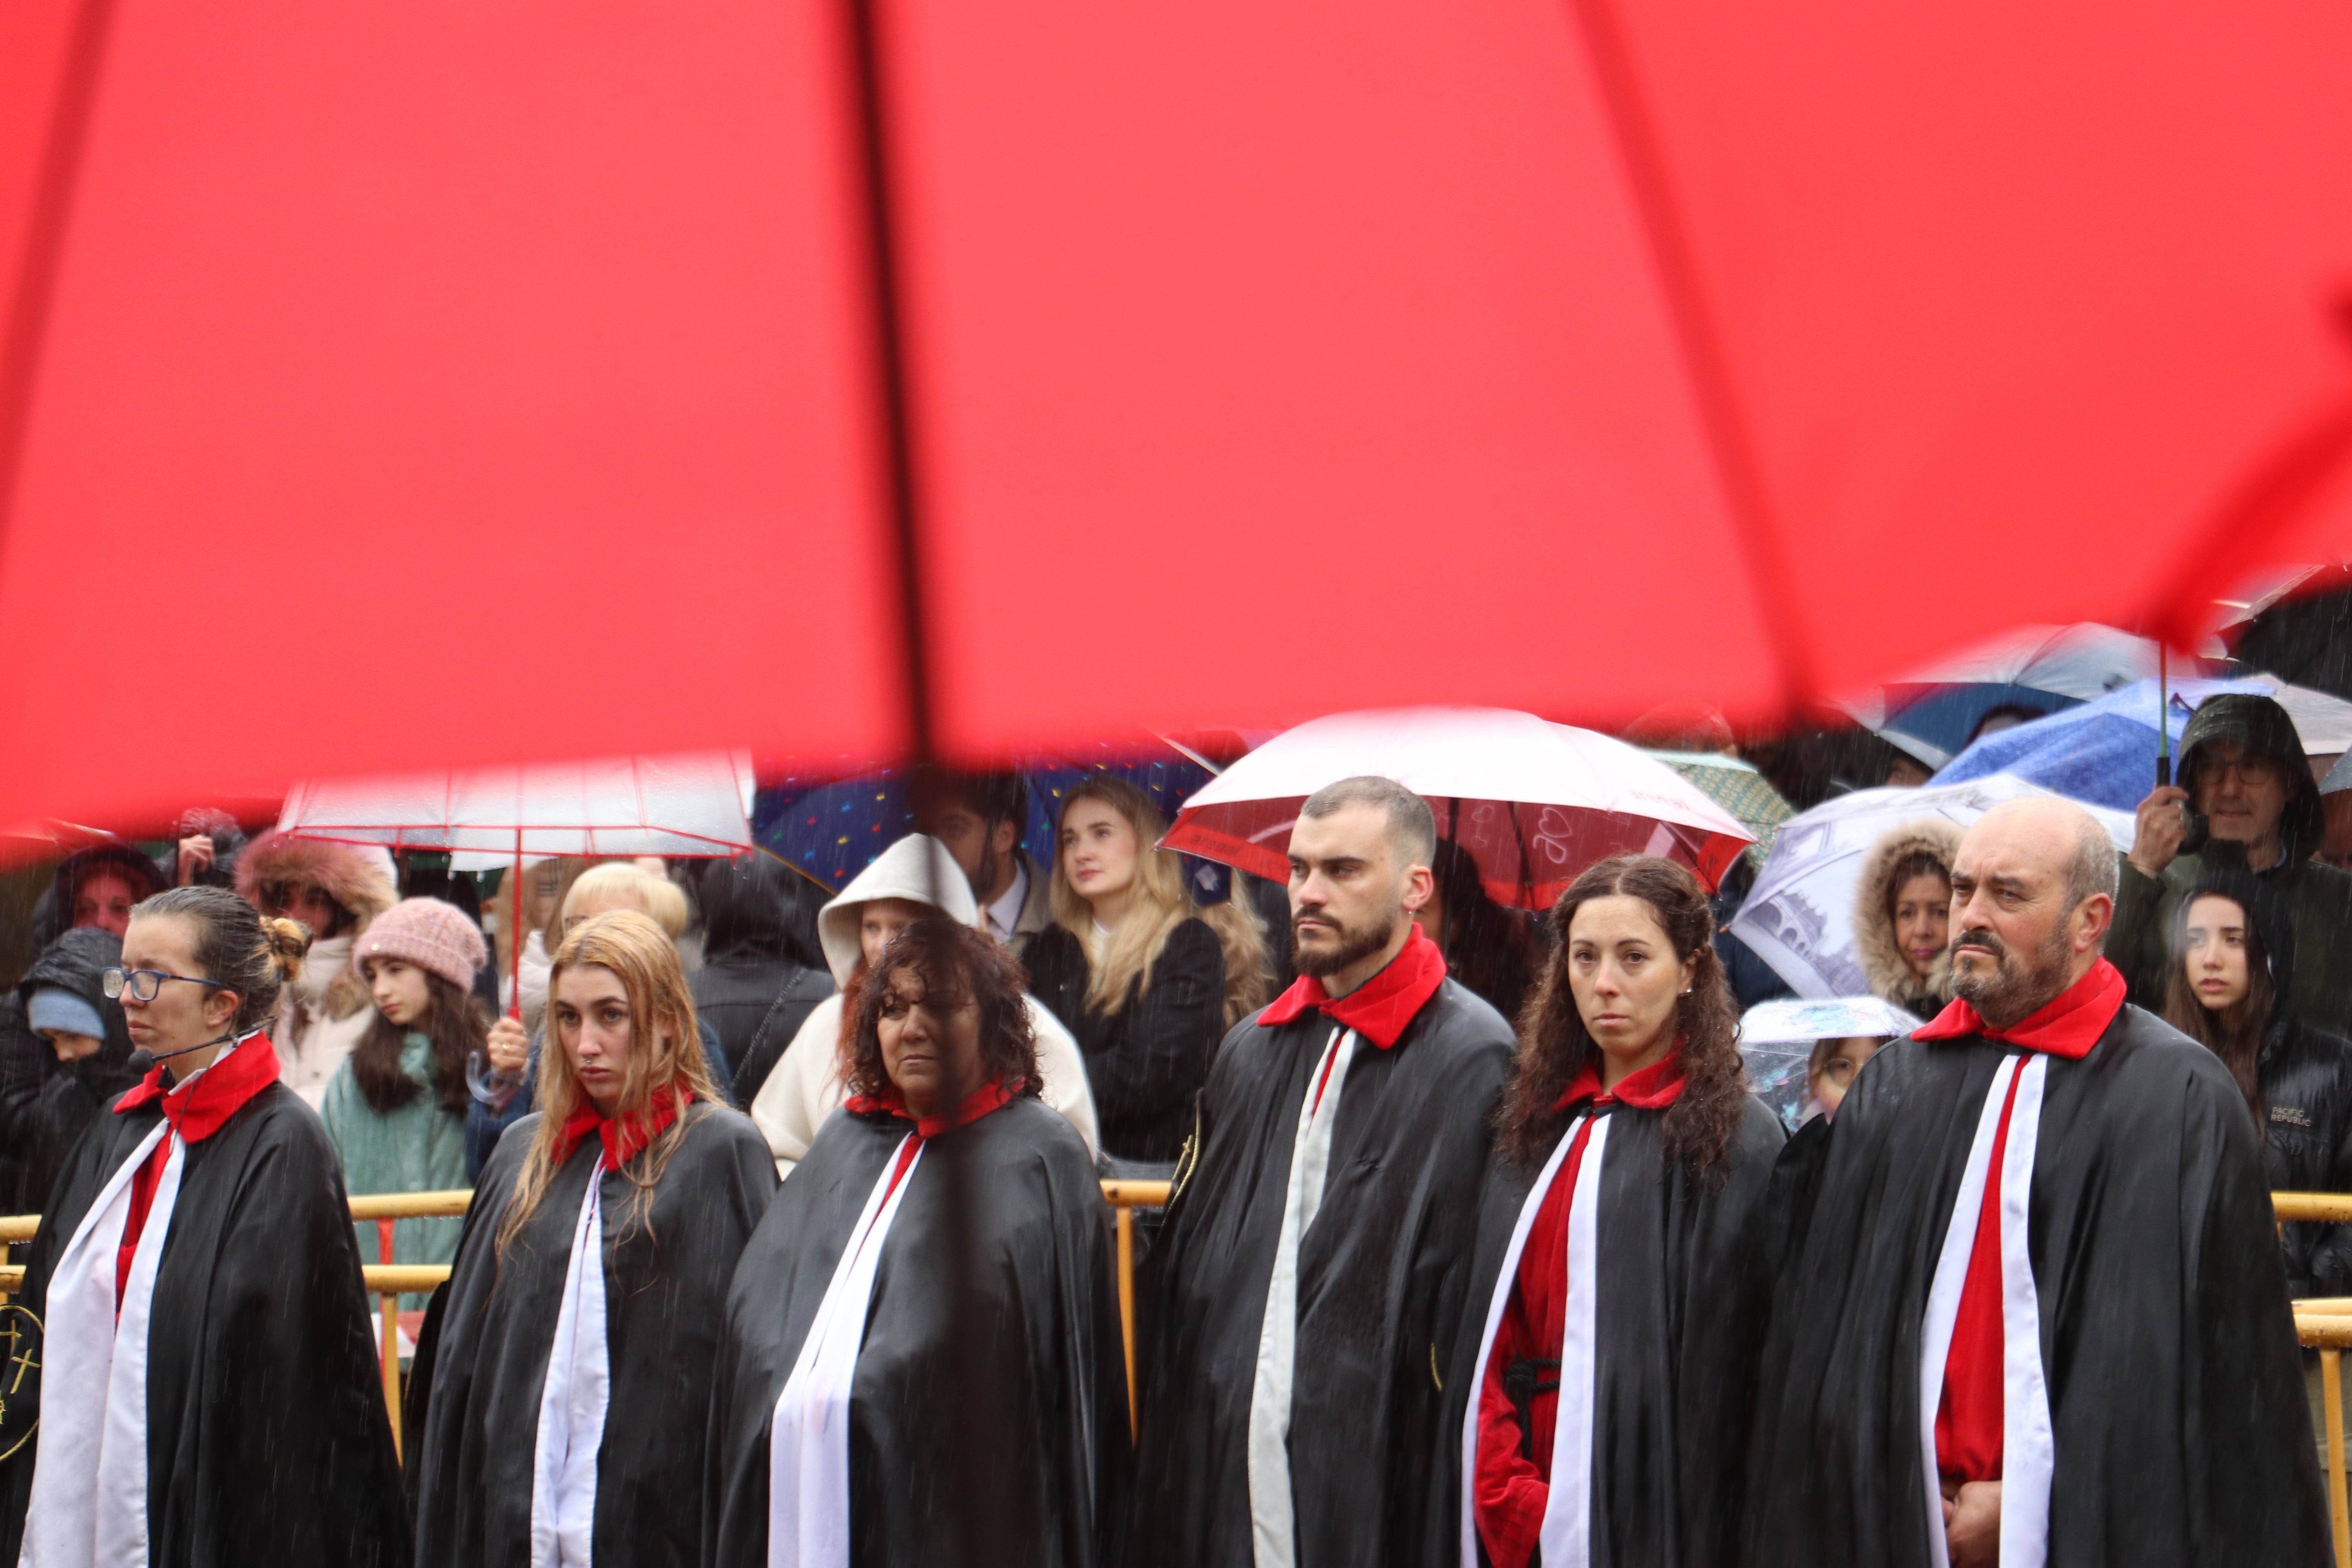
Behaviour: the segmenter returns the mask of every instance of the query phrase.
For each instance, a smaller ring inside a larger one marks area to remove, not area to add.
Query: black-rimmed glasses
[[[120,999],[127,994],[131,998],[143,1002],[152,1001],[159,993],[161,984],[167,981],[180,981],[217,989],[227,989],[225,984],[194,977],[182,976],[165,972],[143,969],[128,971],[113,966],[103,971],[100,977],[103,994],[110,999]]]

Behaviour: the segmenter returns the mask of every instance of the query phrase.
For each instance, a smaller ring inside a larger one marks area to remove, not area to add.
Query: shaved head
[[[1985,814],[1963,837],[1951,879],[1954,989],[1995,1029],[2011,1026],[2063,992],[2096,963],[2112,921],[2117,874],[2116,852],[2097,820],[2072,803],[2051,796],[2006,802]]]

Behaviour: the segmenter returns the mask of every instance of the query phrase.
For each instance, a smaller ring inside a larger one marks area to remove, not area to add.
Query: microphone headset
[[[142,1048],[133,1051],[128,1060],[127,1066],[131,1072],[143,1076],[163,1060],[236,1040],[242,1037],[233,1032],[194,1046],[163,1053],[153,1053]]]

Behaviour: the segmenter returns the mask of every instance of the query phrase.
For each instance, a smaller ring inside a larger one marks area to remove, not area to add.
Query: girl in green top
[[[352,968],[370,986],[375,1011],[363,1036],[328,1085],[321,1107],[328,1132],[341,1159],[347,1190],[354,1195],[447,1190],[468,1185],[464,1144],[467,1056],[484,1047],[487,1025],[468,992],[488,952],[479,928],[456,907],[434,899],[412,898],[383,913],[358,940]],[[453,1259],[464,1222],[462,1216],[399,1219],[391,1259],[378,1258],[378,1222],[357,1222],[357,1242],[363,1263],[446,1264]],[[422,1295],[402,1300],[404,1310],[424,1306]]]

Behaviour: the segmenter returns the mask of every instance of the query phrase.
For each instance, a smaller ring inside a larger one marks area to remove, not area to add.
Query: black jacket
[[[2301,1021],[2295,997],[2298,942],[2294,924],[2270,881],[2234,868],[2202,877],[2178,903],[2169,950],[2180,953],[2187,910],[2200,898],[2211,893],[2234,900],[2245,912],[2252,936],[2268,964],[2274,997],[2254,1068],[2260,1103],[2253,1109],[2263,1134],[2265,1174],[2272,1191],[2352,1192],[2352,1042]],[[2281,1241],[2291,1295],[2297,1297],[2352,1294],[2352,1226],[2298,1223],[2281,1226]]]
[[[704,966],[688,981],[698,1015],[715,1030],[734,1078],[737,1103],[748,1106],[809,1013],[834,990],[832,980],[802,935],[803,896],[797,875],[763,854],[712,862],[702,875],[701,896],[707,931]]]
[[[20,1163],[14,1193],[5,1194],[13,1213],[37,1213],[46,1206],[55,1180],[76,1140],[109,1100],[138,1079],[127,1066],[132,1048],[120,1005],[102,995],[100,972],[120,963],[121,940],[100,927],[69,929],[40,954],[5,1004],[5,1041],[0,1041],[0,1146]],[[106,1025],[101,1048],[95,1056],[60,1064],[48,1043],[31,1031],[26,1012],[35,991],[52,987],[67,990],[91,1004]]]
[[[1175,1160],[1192,1126],[1192,1104],[1205,1081],[1223,1028],[1224,964],[1221,942],[1208,924],[1193,917],[1174,928],[1150,970],[1150,985],[1131,984],[1125,1007],[1107,1016],[1089,1011],[1084,1004],[1091,971],[1079,939],[1056,924],[1034,936],[1026,953],[1033,995],[1069,1028],[1083,1052],[1105,1152],[1129,1160],[1162,1163]]]

